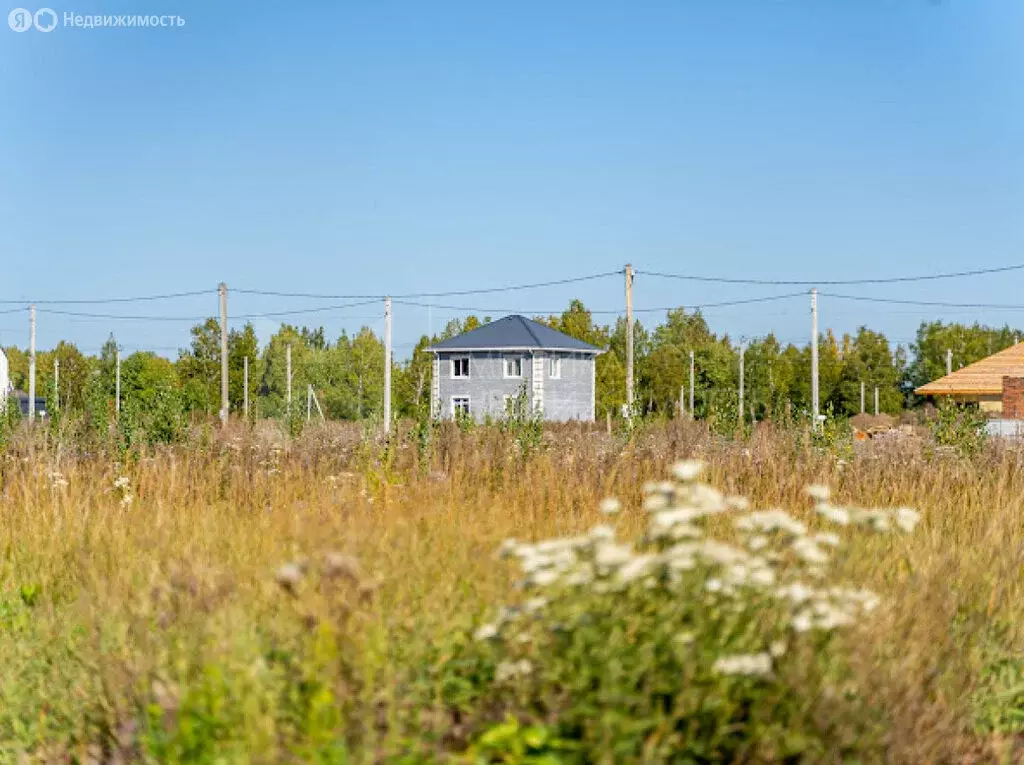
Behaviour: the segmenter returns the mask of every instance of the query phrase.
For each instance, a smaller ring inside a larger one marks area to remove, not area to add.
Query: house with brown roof
[[[1003,350],[953,372],[916,389],[918,395],[934,397],[947,397],[959,403],[977,403],[983,411],[992,416],[1013,418],[1024,417],[1021,405],[1019,391],[1024,390],[1024,344],[1015,344]]]

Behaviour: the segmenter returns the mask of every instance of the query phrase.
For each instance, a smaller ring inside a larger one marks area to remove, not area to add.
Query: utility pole
[[[30,423],[35,420],[36,398],[36,307],[33,303],[30,307],[30,342],[29,371],[29,410],[28,415]]]
[[[221,405],[220,418],[223,426],[227,426],[229,411],[228,361],[227,298],[227,285],[223,282],[219,284],[221,324],[221,394],[222,400]]]
[[[744,421],[744,365],[745,343],[741,342],[739,348],[739,371],[738,410],[738,425],[742,433]]]
[[[877,417],[879,414],[879,388],[876,386],[874,389],[874,413]]]
[[[53,411],[59,411],[60,403],[59,380],[59,358],[54,357],[54,402]]]
[[[115,350],[115,415],[119,415],[121,404],[121,361],[119,345]]]
[[[385,434],[390,433],[391,421],[391,402],[392,354],[392,322],[391,299],[388,295],[384,303],[385,315],[385,357],[384,380],[384,428]]]
[[[630,417],[632,417],[634,400],[634,341],[632,296],[633,276],[633,269],[631,264],[626,264],[625,269],[626,328],[626,402]]]
[[[679,401],[678,405],[679,409],[679,415],[680,419],[684,418],[686,414],[685,399],[685,393],[686,387],[681,385],[679,395]]]
[[[248,421],[249,413],[249,357],[245,355],[243,362],[243,414],[246,421]]]
[[[817,429],[819,425],[819,393],[818,344],[818,312],[817,289],[812,289],[810,293],[811,299],[811,378],[812,429]]]
[[[307,384],[307,406],[306,408],[307,422],[311,421],[312,404],[313,392],[313,388],[312,384]]]
[[[952,372],[952,350],[947,348],[946,355],[946,375],[950,375]]]
[[[695,365],[694,360],[694,351],[690,349],[689,356],[690,365],[689,370],[689,409],[691,418],[695,419],[694,396]]]
[[[863,380],[860,383],[860,413],[863,414],[865,413],[865,384]]]
[[[291,353],[291,344],[289,343],[286,347],[286,398],[287,412],[289,416],[291,412],[292,390],[292,376]]]

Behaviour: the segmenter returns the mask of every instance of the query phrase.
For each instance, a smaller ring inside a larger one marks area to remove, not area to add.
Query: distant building
[[[9,395],[17,399],[22,415],[27,417],[29,413],[30,396],[23,391],[15,390]],[[46,398],[37,396],[35,399],[35,413],[37,417],[44,418],[47,416],[46,405]]]
[[[450,419],[461,413],[478,421],[487,417],[500,418],[519,402],[549,421],[593,421],[595,417],[595,359],[601,349],[519,315],[512,315],[436,344],[426,350],[434,352],[431,393],[431,406],[433,415]]]
[[[987,414],[993,417],[1024,418],[1024,410],[1018,403],[1018,381],[1024,377],[1024,344],[1016,344],[960,369],[916,389],[918,395],[949,399],[959,403],[976,403]]]

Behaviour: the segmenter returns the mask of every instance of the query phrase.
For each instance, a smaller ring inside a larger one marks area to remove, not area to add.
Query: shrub
[[[951,447],[963,454],[974,454],[981,450],[987,437],[985,415],[976,407],[958,404],[944,399],[937,408],[935,417],[929,421],[930,430],[938,446]]]
[[[600,524],[585,535],[530,544],[508,540],[501,551],[520,562],[527,597],[518,607],[502,609],[497,620],[477,629],[478,665],[490,681],[477,708],[504,712],[534,724],[535,742],[556,742],[580,762],[643,761],[710,762],[842,759],[870,755],[877,742],[873,717],[859,700],[833,644],[838,628],[853,626],[879,604],[873,592],[834,583],[828,567],[841,539],[833,533],[811,533],[805,524],[780,510],[750,511],[746,499],[726,496],[697,480],[701,464],[684,461],[673,468],[677,480],[647,485],[644,505],[649,514],[646,533],[633,545],[618,541],[614,527]],[[911,530],[919,519],[915,511],[853,510],[831,506],[824,487],[812,488],[818,514],[833,524],[865,526],[876,531]],[[496,742],[507,740],[521,752],[526,744],[506,720],[482,735],[476,745],[492,753]],[[710,530],[730,528],[729,541],[714,538]],[[620,504],[609,498],[601,510],[614,515]]]

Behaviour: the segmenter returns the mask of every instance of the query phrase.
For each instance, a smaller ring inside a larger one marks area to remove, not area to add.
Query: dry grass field
[[[758,507],[783,507],[814,526],[805,486],[827,483],[837,501],[858,506],[917,507],[923,518],[913,535],[851,538],[840,571],[878,592],[883,603],[872,615],[845,632],[833,649],[843,653],[863,700],[880,716],[882,755],[864,755],[899,763],[1024,762],[1024,620],[1024,451],[992,444],[970,458],[934,449],[925,441],[858,444],[853,454],[809,446],[799,433],[762,427],[743,443],[713,438],[698,423],[671,423],[644,427],[629,439],[573,425],[545,430],[541,444],[526,453],[500,428],[440,428],[427,450],[402,428],[389,445],[357,426],[313,428],[290,441],[269,427],[200,433],[186,445],[139,455],[81,454],[51,437],[19,440],[3,456],[0,526],[0,762],[62,763],[191,762],[423,762],[458,758],[483,720],[452,707],[450,664],[489,608],[515,599],[512,569],[493,554],[505,538],[532,540],[577,533],[601,521],[600,500],[613,494],[624,503],[618,529],[639,531],[643,526],[642,485],[664,477],[679,458],[699,457],[708,464],[707,482],[726,492],[744,494]]]

